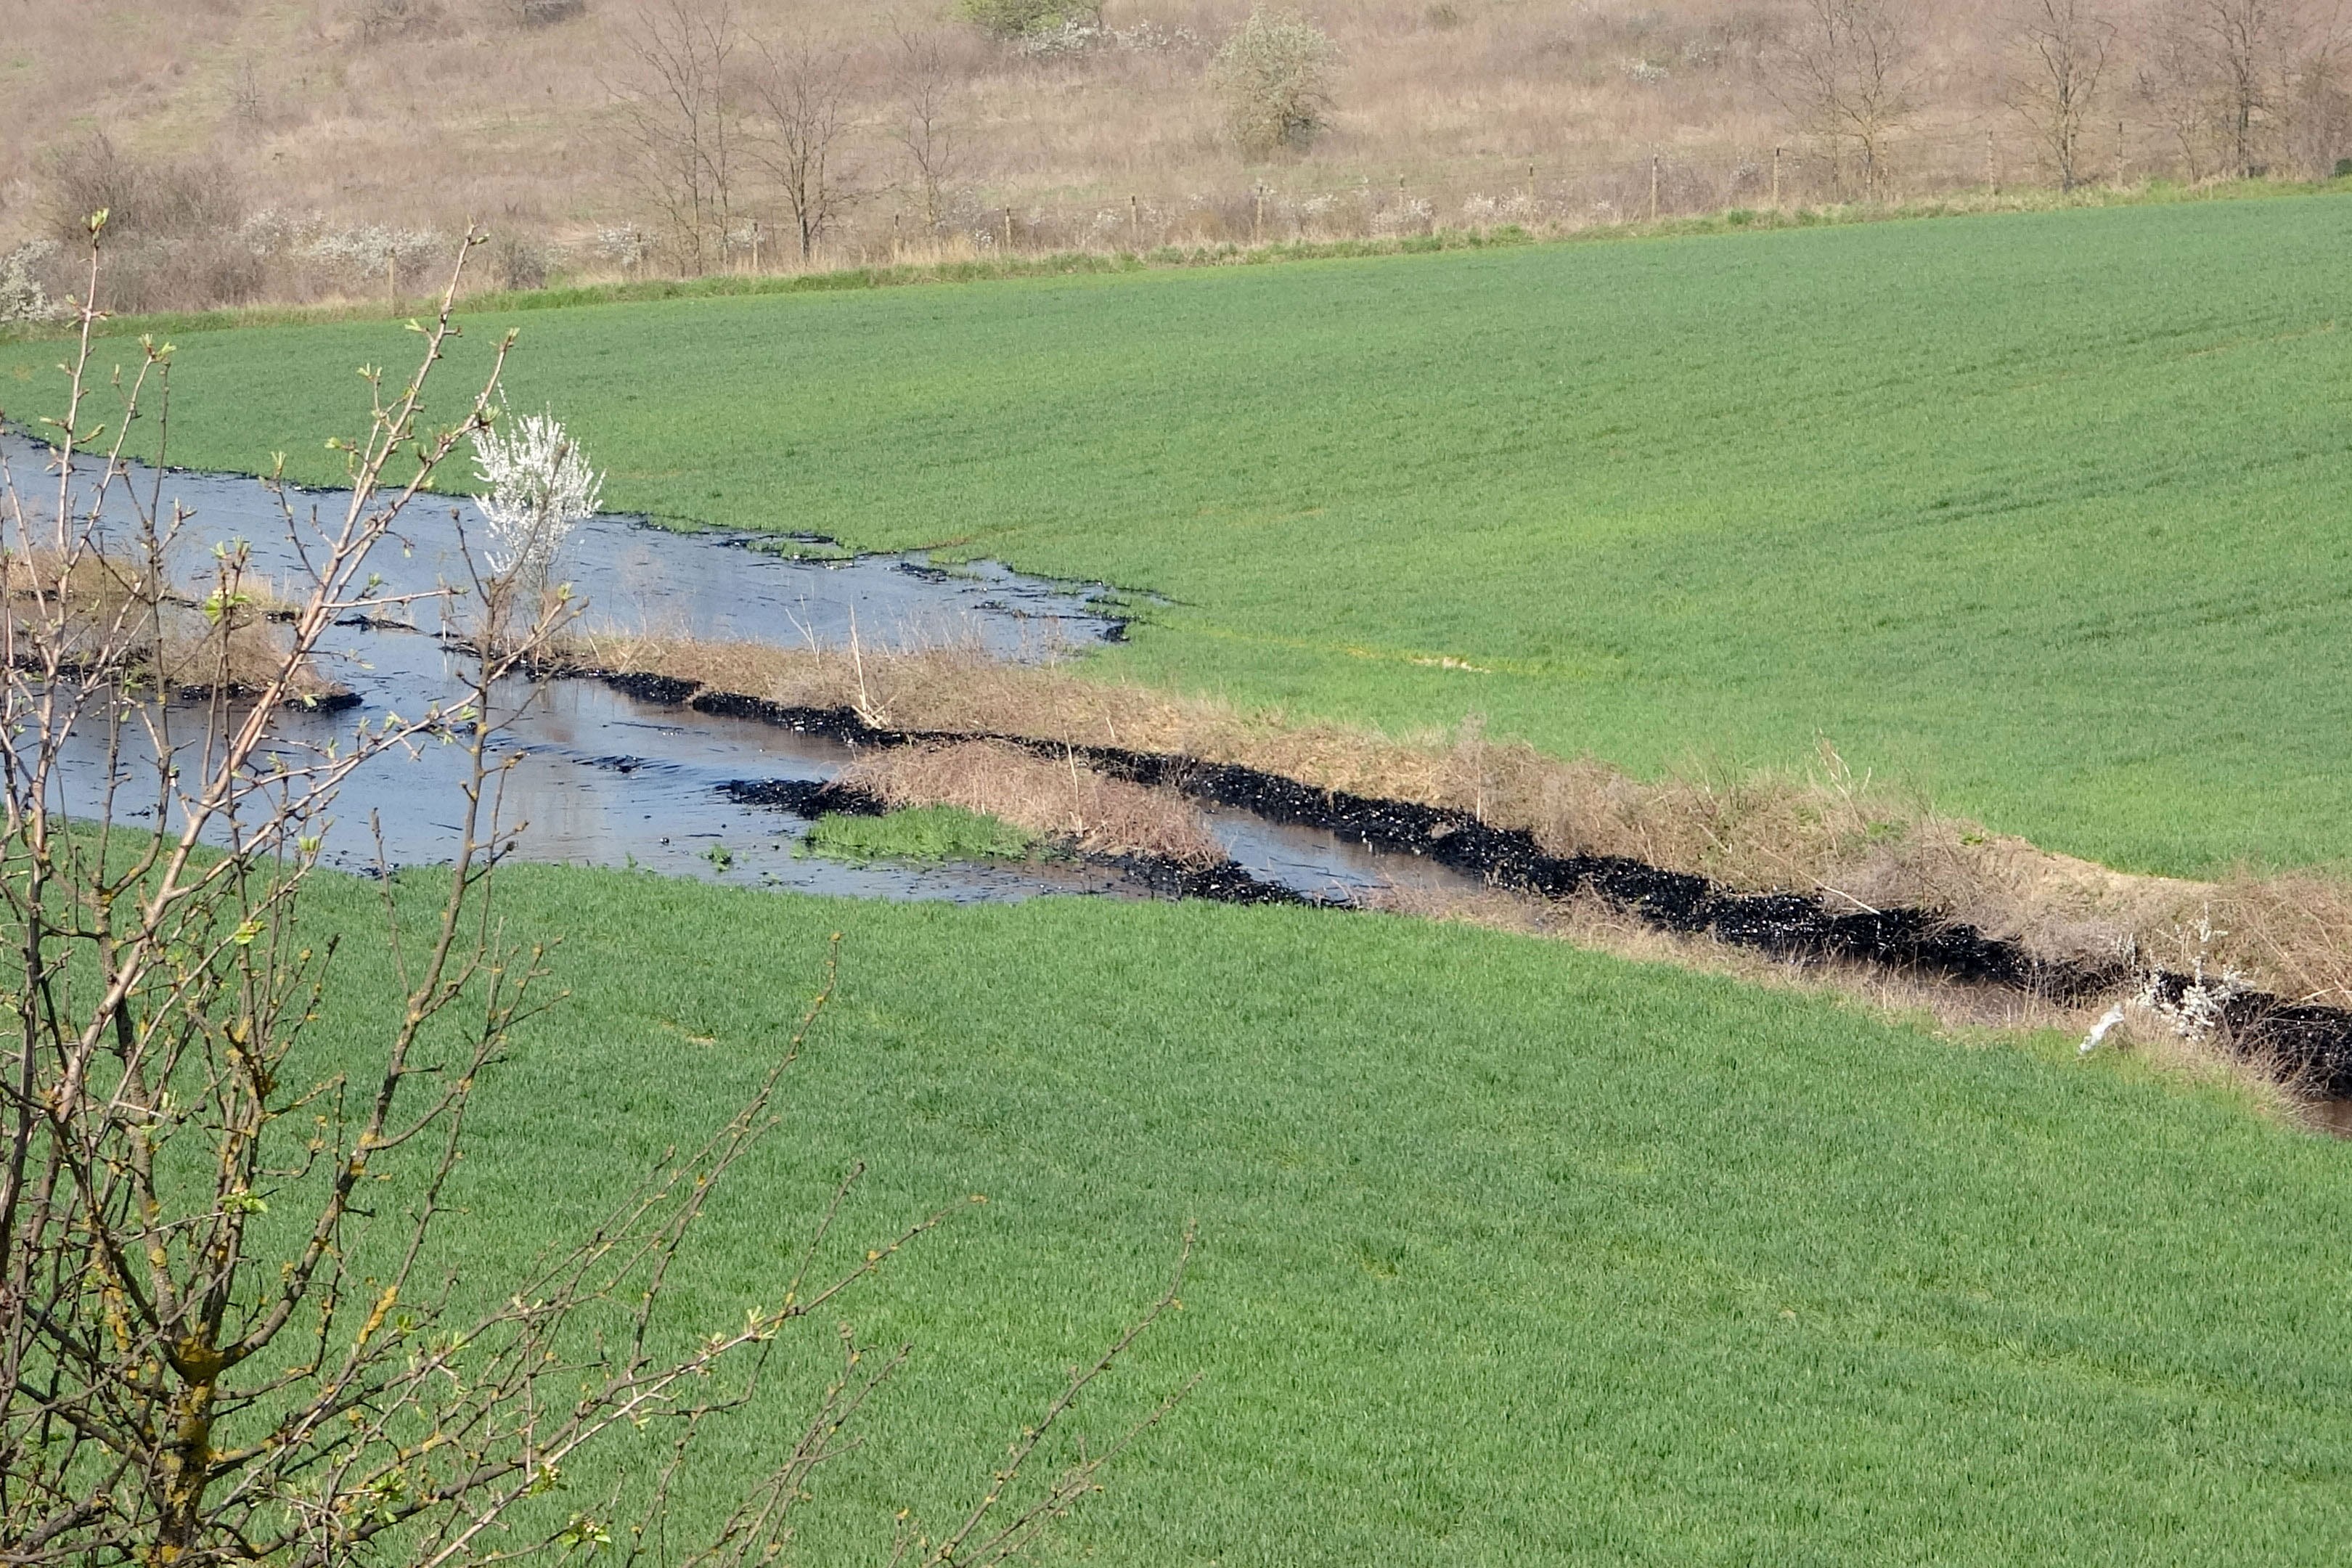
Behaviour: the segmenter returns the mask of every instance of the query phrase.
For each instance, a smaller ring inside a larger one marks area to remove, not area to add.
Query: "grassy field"
[[[2077,1062],[2067,1040],[1961,1045],[1833,1005],[1499,935],[1370,916],[1063,900],[987,910],[835,903],[615,873],[519,869],[504,884],[514,929],[570,933],[555,962],[574,999],[530,1028],[478,1103],[455,1255],[476,1289],[589,1212],[663,1148],[720,1118],[788,1027],[834,930],[846,932],[840,1002],[793,1084],[784,1126],[722,1189],[686,1282],[698,1311],[729,1321],[785,1264],[807,1218],[850,1161],[872,1162],[844,1239],[855,1248],[936,1205],[987,1194],[857,1298],[847,1314],[873,1340],[919,1346],[863,1453],[825,1473],[796,1562],[865,1563],[900,1505],[936,1521],[966,1501],[1007,1435],[1160,1287],[1186,1219],[1202,1238],[1184,1306],[1118,1375],[1086,1427],[1097,1439],[1196,1371],[1198,1391],[1064,1532],[1049,1559],[1125,1563],[2332,1563],[2352,1527],[2352,1268],[2342,1245],[2352,1150],[2265,1122],[2226,1091],[2158,1080],[2126,1058]],[[696,1470],[688,1512],[704,1518],[782,1430],[788,1400],[737,1425]],[[313,919],[363,920],[368,890],[331,882]],[[344,983],[362,986],[381,942],[346,943]]]
[[[530,311],[511,384],[518,406],[555,406],[612,469],[606,501],[677,520],[824,532],[863,546],[941,545],[1168,596],[1104,670],[1401,728],[1487,717],[1494,731],[1634,767],[1791,763],[1827,737],[1852,761],[2047,845],[2140,869],[2341,861],[2352,847],[2352,654],[2344,637],[2352,355],[2336,321],[2352,269],[2352,201],[2313,196],[1251,268]],[[382,322],[200,334],[182,342],[173,452],[194,466],[260,467],[280,447],[312,478],[333,472],[320,421],[358,395],[352,365],[403,362],[413,341]],[[56,343],[0,350],[0,404],[32,412]],[[457,375],[487,349],[495,318],[478,322]]]

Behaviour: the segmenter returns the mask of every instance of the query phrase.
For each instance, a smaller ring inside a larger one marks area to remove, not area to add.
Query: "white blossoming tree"
[[[473,498],[491,532],[485,558],[499,579],[494,595],[506,605],[520,603],[533,612],[549,587],[564,542],[581,522],[596,512],[603,478],[592,468],[578,445],[550,413],[491,424],[472,436],[479,483],[487,488]],[[493,623],[503,605],[493,605]]]

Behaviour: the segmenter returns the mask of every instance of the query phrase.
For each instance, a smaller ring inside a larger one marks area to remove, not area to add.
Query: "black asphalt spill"
[[[1702,877],[1619,856],[1549,856],[1525,830],[1499,828],[1458,810],[1325,790],[1249,767],[1127,749],[1045,742],[1014,736],[898,731],[871,727],[854,710],[792,708],[737,696],[694,692],[684,698],[696,708],[831,738],[850,748],[987,739],[1011,743],[1050,757],[1074,756],[1097,771],[1133,784],[1172,790],[1205,805],[1243,812],[1266,823],[1306,828],[1391,860],[1427,861],[1489,887],[1558,900],[1590,896],[1663,931],[1714,940],[1783,959],[1852,963],[2068,1004],[2116,995],[2140,985],[2145,978],[2126,964],[2051,962],[1971,925],[1917,909],[1839,909],[1801,892],[1738,892]],[[2249,990],[2221,1002],[2215,1036],[2242,1055],[2261,1059],[2306,1094],[2330,1100],[2352,1097],[2352,1013]],[[1187,881],[1170,868],[1153,871],[1171,896],[1260,901],[1347,901],[1281,898],[1260,879],[1235,866],[1226,874]],[[869,796],[830,806],[820,791],[790,809],[879,810]],[[2152,980],[2158,995],[2178,1005],[2191,977],[2160,973]],[[738,780],[728,786],[737,800],[791,786]]]

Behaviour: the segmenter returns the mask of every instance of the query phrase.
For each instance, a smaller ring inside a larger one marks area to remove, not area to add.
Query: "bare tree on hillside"
[[[343,449],[349,491],[314,503],[281,488],[281,521],[307,565],[303,579],[265,585],[244,541],[199,552],[201,580],[175,577],[191,519],[125,471],[126,434],[163,426],[173,351],[143,339],[109,409],[87,302],[58,420],[53,487],[0,469],[0,1561],[15,1568],[462,1566],[618,1550],[628,1563],[761,1568],[782,1552],[814,1469],[855,1441],[844,1430],[905,1357],[867,1352],[841,1329],[837,1369],[772,1458],[772,1471],[704,1543],[667,1507],[699,1433],[755,1396],[778,1337],[814,1323],[944,1211],[823,1263],[854,1169],[750,1309],[691,1339],[672,1322],[672,1271],[715,1184],[778,1120],[780,1085],[832,992],[831,972],[803,1011],[785,1007],[749,1044],[767,1057],[755,1089],[697,1145],[665,1155],[577,1240],[518,1261],[510,1278],[462,1279],[441,1244],[476,1092],[521,1022],[547,1005],[545,952],[507,932],[495,874],[521,826],[506,814],[499,737],[519,712],[512,695],[572,603],[467,561],[456,584],[395,595],[367,570],[455,451],[491,426],[510,335],[445,424],[427,417],[459,280],[455,268],[404,385],[369,373],[373,406]],[[379,881],[376,991],[337,969],[339,916],[315,909],[321,840],[345,783],[427,744],[462,756],[447,867]],[[353,616],[413,621],[438,603],[453,630],[504,626],[495,641],[474,635],[466,699],[420,714],[363,718],[331,738],[280,718],[320,695],[327,628]],[[1092,1490],[1112,1447],[1081,1451],[1050,1481],[1024,1479],[1053,1459],[1041,1438],[1174,1298],[1173,1286],[1125,1337],[1079,1372],[936,1541],[902,1523],[899,1557],[930,1565],[1002,1562]],[[649,1443],[592,1493],[571,1479],[591,1448]]]
[[[2196,0],[2189,11],[2189,25],[2203,39],[2221,88],[2224,132],[2231,169],[2242,177],[2251,176],[2264,158],[2269,129],[2277,106],[2281,58],[2288,20],[2282,0]]]
[[[612,88],[641,188],[660,216],[680,268],[699,274],[724,258],[734,212],[740,131],[733,80],[743,39],[731,0],[655,0],[624,46],[630,66]]]
[[[892,75],[898,114],[892,135],[905,153],[919,202],[926,234],[937,236],[944,226],[948,187],[963,170],[966,150],[961,128],[954,120],[955,75],[947,40],[936,30],[913,30],[893,24],[897,50]]]
[[[2294,75],[2288,102],[2286,152],[2290,162],[2311,178],[2326,178],[2336,174],[2338,163],[2352,152],[2352,91],[2346,88],[2343,64],[2333,48],[2309,55]]]
[[[2209,63],[2199,41],[2185,25],[2182,6],[2171,5],[2155,15],[2139,48],[2140,62],[2134,77],[2133,94],[2142,111],[2164,131],[2185,178],[2192,184],[2205,177],[2213,162],[2210,151],[2219,117]]]
[[[2025,0],[2012,23],[2011,47],[2019,61],[2007,84],[2008,105],[2027,122],[2050,159],[2063,191],[2072,192],[2083,180],[2085,140],[2094,127],[2094,117],[2117,28],[2095,0]]]
[[[1850,147],[1860,160],[1865,194],[1876,195],[1885,188],[1887,140],[1914,111],[1918,75],[1916,26],[1908,0],[1802,0],[1797,18],[1782,39],[1769,80],[1772,91],[1804,129],[1834,145]]]
[[[844,213],[866,195],[857,166],[851,161],[852,140],[859,125],[851,59],[845,48],[802,38],[783,45],[761,45],[759,67],[751,75],[750,90],[761,113],[760,159],[781,191],[795,228],[800,259],[804,265],[814,260],[818,245]]]
[[[2308,43],[2305,17],[2289,0],[2168,0],[2154,18],[2142,79],[2143,97],[2157,110],[2179,145],[2193,179],[2207,158],[2221,170],[2243,179],[2266,167],[2279,150],[2293,84]]]

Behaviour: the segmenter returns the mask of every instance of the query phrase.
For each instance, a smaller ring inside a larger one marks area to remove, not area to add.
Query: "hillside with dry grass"
[[[1008,28],[1003,1],[912,5],[856,0],[231,0],[47,8],[9,0],[0,51],[0,317],[32,314],[69,292],[73,226],[100,205],[112,211],[113,300],[122,309],[373,297],[417,286],[470,221],[495,232],[502,285],[1050,251],[1385,236],[1511,225],[1539,232],[1736,207],[1900,200],[1969,187],[2243,175],[2325,176],[2352,147],[2335,0],[2024,0],[2010,6],[1937,7],[1917,0],[1385,0],[1265,16],[1317,36],[1292,108],[1265,142],[1238,132],[1230,59],[1253,12],[1242,0],[1022,0]]]

